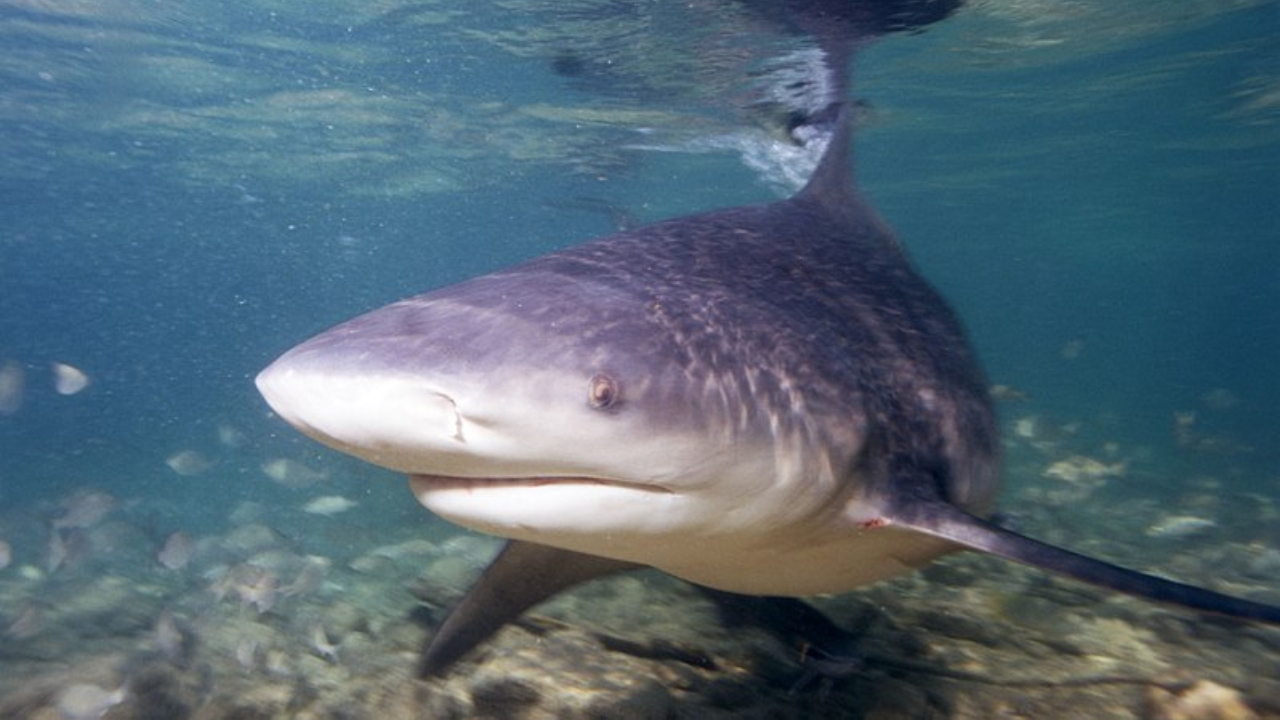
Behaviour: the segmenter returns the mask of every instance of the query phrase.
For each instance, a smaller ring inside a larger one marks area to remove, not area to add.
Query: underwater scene
[[[655,569],[595,574],[497,627],[438,672],[421,674],[421,651],[503,547],[504,539],[458,527],[424,508],[406,476],[313,441],[265,402],[254,378],[290,348],[362,313],[604,236],[715,209],[778,202],[801,191],[847,115],[858,193],[963,323],[997,413],[1001,471],[992,524],[1092,557],[1272,607],[1280,603],[1280,3],[1273,0],[847,0],[890,18],[852,39],[848,107],[838,121],[821,114],[832,80],[824,0],[388,0],[238,1],[0,0],[0,720],[254,719],[1125,718],[1148,720],[1280,720],[1280,627],[1150,602],[976,552],[957,552],[883,581],[794,601],[730,600]],[[745,570],[764,587],[794,569],[782,563]],[[590,402],[607,408],[619,390],[595,375]],[[577,436],[549,416],[546,433]],[[929,17],[916,25],[898,4]]]

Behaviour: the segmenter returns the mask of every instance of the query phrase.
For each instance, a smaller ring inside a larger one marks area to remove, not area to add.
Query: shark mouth
[[[411,490],[417,497],[428,491],[463,491],[472,492],[492,489],[574,485],[585,486],[589,485],[615,487],[644,492],[663,494],[674,494],[673,490],[659,485],[635,483],[611,479],[583,476],[482,477],[470,477],[411,474],[409,478]]]

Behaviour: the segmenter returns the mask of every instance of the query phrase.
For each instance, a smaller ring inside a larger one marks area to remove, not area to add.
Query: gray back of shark
[[[732,592],[792,596],[845,590],[906,572],[954,549],[978,550],[1148,599],[1244,619],[1280,623],[1280,608],[1144,575],[1026,538],[986,521],[998,490],[998,437],[985,381],[957,319],[940,296],[917,274],[887,227],[853,190],[849,113],[840,99],[825,114],[832,138],[809,185],[790,200],[681,218],[621,233],[383,308],[350,321],[289,351],[259,377],[259,388],[281,416],[321,442],[410,475],[419,501],[450,520],[513,539],[426,644],[420,673],[436,675],[527,608],[579,582],[648,565],[702,585]],[[547,418],[528,418],[491,400],[496,395],[517,406],[547,405]],[[572,409],[556,394],[561,384],[584,391]],[[830,51],[841,79],[848,52]],[[400,406],[413,406],[412,422],[392,419]],[[441,438],[418,437],[421,426],[437,426]],[[575,513],[588,497],[593,513]]]

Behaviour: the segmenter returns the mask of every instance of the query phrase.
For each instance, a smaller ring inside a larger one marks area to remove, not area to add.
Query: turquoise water
[[[294,343],[367,309],[615,230],[622,217],[645,221],[784,196],[795,159],[770,151],[769,120],[751,107],[754,72],[805,43],[750,20],[737,6],[606,3],[235,3],[88,1],[69,3],[13,2],[0,5],[0,358],[22,385],[0,418],[0,539],[12,545],[13,563],[0,572],[9,597],[57,597],[42,583],[76,568],[48,570],[48,525],[73,493],[91,487],[117,498],[108,518],[142,529],[128,551],[87,560],[94,572],[150,573],[149,559],[172,531],[220,538],[237,524],[228,516],[246,500],[266,508],[263,521],[304,551],[343,564],[375,547],[420,536],[445,540],[453,531],[414,504],[399,478],[321,449],[270,416],[251,383],[256,371]],[[1053,540],[1084,548],[1091,538],[1128,538],[1109,557],[1182,575],[1220,567],[1236,581],[1280,593],[1274,574],[1248,567],[1248,558],[1280,543],[1280,419],[1280,44],[1280,3],[1039,3],[979,2],[923,34],[886,37],[860,54],[854,90],[867,107],[856,146],[859,183],[965,321],[992,380],[1025,397],[1000,404],[1010,444],[1005,508]],[[1064,490],[1046,468],[1076,456],[1123,467],[1071,504],[1052,505]],[[1172,545],[1147,531],[1170,517],[1195,517],[1213,525]],[[55,391],[52,362],[78,367],[91,383],[72,395]],[[334,517],[299,512],[307,501],[338,494],[360,504]],[[263,466],[285,458],[324,478],[280,483]],[[43,580],[19,580],[21,567],[33,566]],[[132,643],[150,622],[121,634]],[[0,606],[7,626],[21,611]]]

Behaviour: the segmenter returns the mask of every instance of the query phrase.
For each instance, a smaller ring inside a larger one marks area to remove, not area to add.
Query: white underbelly
[[[624,548],[586,547],[570,548],[583,552],[608,555],[646,564],[688,581],[726,591],[756,595],[804,596],[841,593],[913,571],[942,555],[957,549],[954,544],[912,531],[886,526],[857,532],[833,533],[821,539],[809,538],[802,541],[786,538],[686,538],[681,541],[630,545]]]

